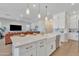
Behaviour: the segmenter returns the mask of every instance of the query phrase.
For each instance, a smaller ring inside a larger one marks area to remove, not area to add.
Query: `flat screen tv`
[[[20,25],[10,25],[10,31],[21,31],[22,30],[22,26]]]

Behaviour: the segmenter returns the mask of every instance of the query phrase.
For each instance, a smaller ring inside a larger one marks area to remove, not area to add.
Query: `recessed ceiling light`
[[[36,7],[35,3],[34,5],[33,3],[33,7]]]

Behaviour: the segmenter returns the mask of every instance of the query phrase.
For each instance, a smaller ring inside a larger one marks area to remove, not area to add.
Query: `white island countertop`
[[[47,34],[42,34],[32,35],[22,36],[24,37],[19,36],[15,36],[11,37],[12,41],[12,45],[15,47],[21,46],[27,44],[40,40],[41,40],[51,37],[55,37],[56,35],[60,35],[60,33],[51,33]]]

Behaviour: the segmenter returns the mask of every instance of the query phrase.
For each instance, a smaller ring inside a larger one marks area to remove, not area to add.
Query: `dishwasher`
[[[59,48],[60,36],[61,35],[57,35],[56,38],[56,48]]]

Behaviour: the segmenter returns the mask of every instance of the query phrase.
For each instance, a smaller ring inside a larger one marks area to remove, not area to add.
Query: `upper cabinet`
[[[67,28],[68,26],[67,21],[68,23],[67,18],[68,20],[67,13],[66,12],[63,12],[59,13],[53,16],[54,22],[53,27],[56,28]]]
[[[78,18],[79,20],[78,15],[74,15],[70,17],[70,24],[69,28],[73,29],[77,29],[78,27]]]
[[[54,26],[52,27],[57,28],[65,28],[65,13],[60,13],[58,14],[57,14],[53,16],[54,20]]]

